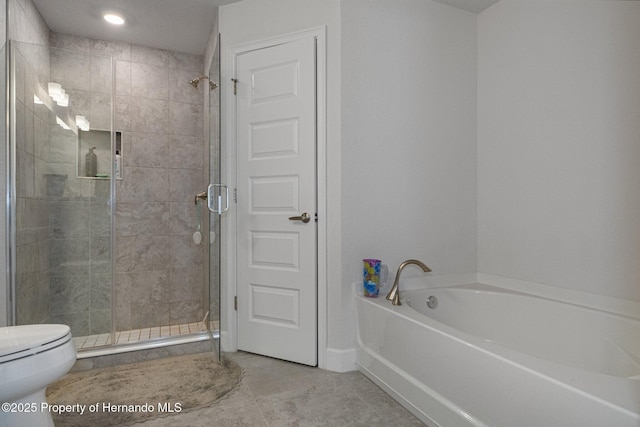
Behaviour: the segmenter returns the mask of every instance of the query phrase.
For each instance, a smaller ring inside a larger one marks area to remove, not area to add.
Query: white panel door
[[[237,282],[238,349],[314,366],[317,362],[317,278],[316,269],[317,237],[315,216],[316,208],[316,100],[315,38],[309,38],[244,53],[236,56],[237,126]],[[289,217],[301,217],[308,213],[309,222]]]

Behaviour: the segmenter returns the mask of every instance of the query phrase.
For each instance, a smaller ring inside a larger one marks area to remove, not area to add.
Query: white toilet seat
[[[0,402],[7,402],[32,405],[30,407],[42,408],[46,402],[46,387],[59,379],[71,369],[76,360],[76,349],[68,326],[43,324],[6,327],[0,327]],[[36,427],[55,427],[49,411],[38,410],[24,412],[0,411],[0,427],[20,427],[28,425]]]
[[[15,360],[41,353],[55,348],[65,344],[72,339],[69,327],[65,325],[55,324],[41,324],[39,325],[28,325],[0,328],[0,364],[6,363]]]

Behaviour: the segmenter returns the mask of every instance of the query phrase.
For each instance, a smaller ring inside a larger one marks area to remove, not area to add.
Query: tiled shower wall
[[[203,248],[193,244],[191,237],[197,223],[193,194],[203,190],[202,89],[196,90],[187,82],[203,71],[202,57],[80,37],[51,33],[31,0],[9,0],[11,19],[9,31],[11,40],[35,44],[21,46],[22,51],[15,58],[17,70],[16,106],[17,166],[17,320],[19,324],[57,321],[70,324],[75,336],[109,331],[111,307],[108,205],[109,182],[76,178],[76,141],[74,136],[55,125],[55,117],[43,106],[33,105],[34,88],[46,88],[47,81],[60,81],[72,98],[69,111],[86,115],[94,129],[109,129],[111,117],[109,59],[100,55],[114,56],[116,66],[116,128],[123,136],[124,179],[117,182],[116,315],[118,329],[131,329],[202,320]],[[66,51],[47,49],[49,43]]]
[[[55,122],[56,113],[70,122],[75,114],[83,114],[110,128],[111,71],[105,75],[93,74],[91,64],[110,60],[103,57],[92,57],[88,52],[66,52],[48,47],[50,32],[31,1],[13,1],[9,3],[12,19],[10,27],[15,50],[12,63],[15,68],[16,198],[16,312],[18,324],[55,322],[69,324],[74,335],[109,331],[111,323],[111,278],[109,206],[109,182],[77,178],[77,136],[71,131],[60,128]],[[34,102],[34,94],[46,100],[47,82],[63,80],[70,99],[68,108],[59,107],[54,115],[49,107]],[[76,63],[73,75],[60,75],[60,63]],[[89,80],[102,89],[92,95],[90,88],[81,84]]]
[[[202,86],[196,90],[188,82],[203,71],[203,57],[127,44],[52,33],[50,40],[51,46],[96,55],[110,55],[115,59],[116,77],[115,129],[122,133],[123,178],[116,183],[116,278],[116,326],[118,330],[142,328],[201,320],[203,316],[203,247],[194,244],[191,238],[198,225],[194,197],[196,193],[204,190],[203,161],[204,156]],[[101,97],[101,86],[98,82],[77,80],[74,74],[80,65],[61,61],[53,73],[70,84],[89,89],[92,99]],[[91,75],[107,75],[109,63],[105,61],[81,65],[91,67]],[[103,125],[98,117],[91,117],[92,128]]]
[[[34,139],[34,125],[43,130],[42,122],[48,119],[43,111],[34,114],[32,87],[38,72],[48,73],[48,49],[39,51],[23,52],[15,58],[18,75],[24,78],[16,83],[16,161],[18,169],[15,174],[16,182],[16,277],[17,285],[16,306],[17,322],[21,324],[30,323],[40,323],[49,321],[49,254],[48,205],[43,194],[46,183],[42,166],[45,154],[39,144],[36,154],[36,143]],[[48,44],[48,28],[30,0],[24,1],[10,0],[7,4],[11,20],[8,25],[10,39],[44,45]],[[27,55],[32,66],[28,67],[24,55]],[[40,176],[36,176],[36,171],[41,172]]]
[[[77,156],[78,136],[70,130],[64,130],[56,124],[56,114],[70,123],[75,114],[83,114],[110,127],[110,72],[105,76],[92,74],[88,64],[99,63],[109,59],[84,53],[63,51],[45,46],[17,43],[15,47],[16,151],[17,168],[16,173],[16,223],[17,255],[16,260],[17,324],[53,322],[71,325],[73,335],[110,331],[111,321],[111,292],[110,221],[109,212],[110,186],[108,180],[77,178]],[[69,106],[65,108],[35,104],[34,95],[47,101],[45,89],[49,81],[64,82],[65,89],[70,96]],[[90,80],[107,82],[107,101],[102,93],[94,95],[76,82]],[[62,76],[59,71],[61,63],[72,63],[76,66],[70,76]]]
[[[48,152],[47,148],[50,122],[49,110],[45,107],[36,108],[33,102],[34,88],[38,80],[38,72],[48,76],[48,49],[43,48],[38,56],[32,49],[16,49],[14,61],[16,79],[15,90],[16,185],[16,272],[17,292],[16,299],[18,324],[44,323],[50,320],[49,300],[50,296],[50,261],[49,205],[47,199]]]
[[[51,277],[50,286],[50,307],[51,321],[71,325],[73,335],[108,332],[111,328],[111,268],[110,237],[111,233],[109,212],[110,184],[108,180],[78,178],[77,159],[85,154],[77,152],[78,136],[54,124],[50,124],[49,149],[50,187],[48,191]],[[110,61],[108,57],[92,55],[88,52],[73,52],[52,48],[50,52],[50,80],[61,84],[70,96],[68,111],[72,121],[76,114],[85,115],[92,123],[93,129],[110,129],[111,83]],[[102,155],[104,163],[110,161],[105,149]],[[64,182],[54,182],[64,176]],[[106,66],[106,73],[102,68]]]

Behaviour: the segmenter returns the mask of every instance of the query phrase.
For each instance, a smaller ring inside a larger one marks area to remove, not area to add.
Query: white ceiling
[[[479,13],[501,0],[433,0],[441,3],[446,4],[454,7],[476,13]]]
[[[108,40],[114,40],[163,49],[198,54],[204,53],[217,7],[236,2],[241,0],[33,0],[50,29],[57,32]],[[494,4],[500,0],[434,0],[448,5],[473,12],[478,13]],[[102,15],[106,12],[115,12],[126,18],[126,24],[121,27],[116,27],[105,22]]]
[[[238,0],[33,0],[50,29],[57,32],[108,40],[122,41],[157,48],[197,54],[204,54],[217,7],[223,5],[240,1]],[[125,26],[118,27],[108,24],[103,20],[103,14],[108,11],[117,12],[126,19]]]

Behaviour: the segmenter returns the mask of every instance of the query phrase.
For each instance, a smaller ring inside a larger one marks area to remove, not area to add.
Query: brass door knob
[[[306,223],[310,222],[311,218],[309,214],[310,213],[304,212],[299,216],[295,216],[289,217],[289,220],[294,221],[303,221],[301,222]]]

